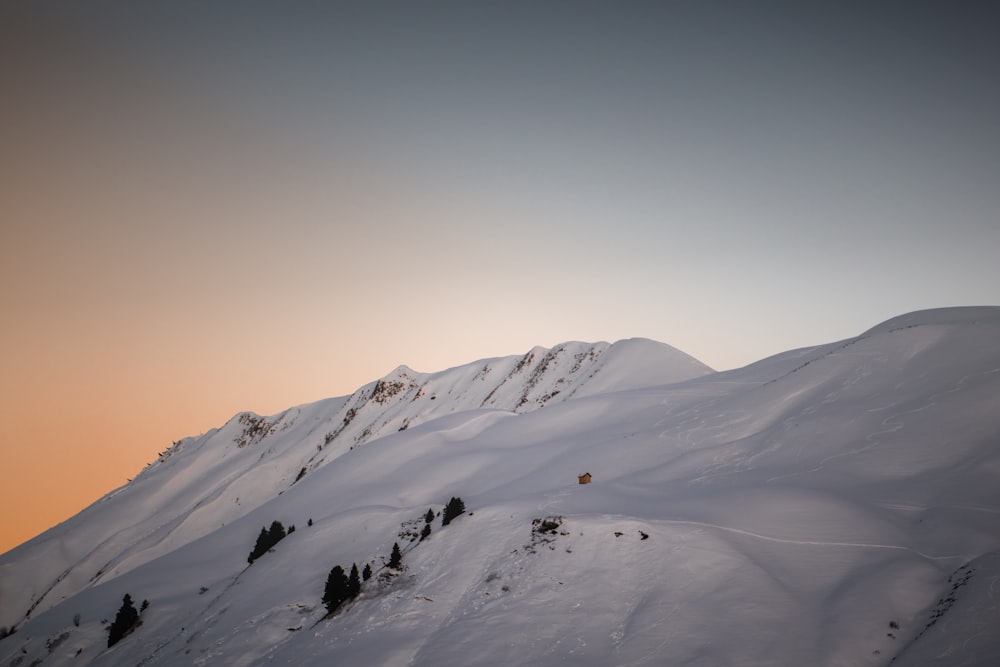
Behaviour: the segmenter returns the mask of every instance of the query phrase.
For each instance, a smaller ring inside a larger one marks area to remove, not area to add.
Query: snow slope
[[[449,414],[487,407],[521,414],[577,394],[643,386],[653,381],[674,382],[711,373],[712,369],[670,346],[641,338],[614,343],[568,343],[549,349],[536,347],[524,355],[488,359],[433,374],[419,373],[403,366],[347,396],[296,407],[269,418],[241,412],[218,430],[176,442],[129,484],[111,493],[75,517],[0,558],[0,626],[11,626],[80,590],[156,558],[209,533],[282,493],[300,478],[370,440]],[[15,567],[15,563],[32,563],[30,567]]]
[[[238,416],[217,431],[177,443],[136,479],[65,523],[0,557],[0,622],[18,629],[0,643],[0,664],[455,665],[529,664],[534,665],[1000,665],[996,628],[1000,595],[1000,307],[925,310],[888,321],[850,340],[781,354],[736,371],[715,373],[670,347],[639,339],[609,344],[570,344],[424,375],[402,367],[351,395],[293,409],[274,417]],[[327,620],[320,599],[331,566],[370,563],[377,574],[349,606]],[[106,627],[126,593],[151,603],[134,633],[108,650]],[[409,540],[429,507],[439,512],[451,496],[461,496],[469,511],[444,528],[437,519],[428,540]],[[298,528],[250,567],[246,559],[258,531],[275,519]],[[394,542],[404,547],[405,571],[386,580],[379,576]],[[538,531],[536,520],[552,516],[553,532]],[[576,477],[587,470],[595,482],[578,486]]]

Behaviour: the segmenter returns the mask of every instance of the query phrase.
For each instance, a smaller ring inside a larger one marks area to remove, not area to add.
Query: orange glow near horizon
[[[72,345],[58,345],[59,336],[29,344],[20,341],[19,367],[5,366],[5,381],[0,387],[0,417],[5,425],[2,452],[4,482],[0,495],[8,511],[0,546],[1,554],[79,511],[99,497],[125,483],[177,439],[202,433],[221,425],[236,412],[248,410],[271,415],[293,405],[348,393],[364,382],[358,379],[349,390],[343,381],[317,382],[316,374],[307,372],[281,349],[251,353],[233,345],[226,353],[220,344],[218,354],[180,359],[144,357],[119,339],[109,338],[102,342],[80,336]],[[360,378],[366,369],[342,367],[341,378]]]
[[[824,7],[821,25],[810,10],[720,13],[692,2],[576,7],[466,3],[444,13],[402,1],[392,8],[316,3],[295,7],[152,1],[109,5],[0,3],[0,423],[1,553],[66,518],[132,477],[173,441],[217,427],[242,410],[273,414],[296,404],[347,394],[404,363],[423,373],[563,342],[645,337],[671,344],[718,370],[740,366],[780,351],[844,339],[894,315],[923,308],[1000,303],[998,88],[992,85],[997,41],[977,12],[923,7],[904,16],[876,8]]]

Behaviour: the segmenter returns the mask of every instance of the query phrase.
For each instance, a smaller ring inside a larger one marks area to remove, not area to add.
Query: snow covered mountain
[[[0,624],[17,630],[0,641],[0,665],[132,665],[136,664],[439,665],[1000,665],[1000,397],[1000,307],[928,310],[898,317],[846,341],[789,352],[720,374],[669,346],[642,339],[597,344],[571,343],[426,374],[401,367],[347,396],[300,406],[271,417],[242,413],[214,432],[176,442],[135,479],[59,526],[0,557]],[[333,565],[373,568],[359,595],[329,618],[321,600]],[[149,602],[133,632],[109,649],[107,628],[126,593]],[[275,520],[297,529],[248,566],[257,533]],[[429,508],[437,514],[451,497],[462,497],[468,511],[446,526],[423,519]],[[403,571],[385,568],[394,542],[403,548]],[[593,475],[592,484],[577,484],[584,471]]]

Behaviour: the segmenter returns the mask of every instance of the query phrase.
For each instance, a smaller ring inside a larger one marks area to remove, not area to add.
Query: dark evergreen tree
[[[402,555],[398,543],[394,543],[390,558],[388,565],[391,569],[395,569],[397,570],[401,569],[402,561]]]
[[[286,536],[285,528],[283,526],[280,521],[273,521],[268,532],[268,538],[270,543],[268,548],[272,547],[278,543],[282,539]]]
[[[115,620],[109,627],[108,646],[109,648],[122,639],[133,627],[138,619],[139,615],[134,607],[130,594],[125,594],[122,605],[118,611]]]
[[[286,536],[285,528],[280,521],[273,521],[269,529],[262,528],[254,548],[248,557],[248,563],[252,563],[258,558],[266,553],[282,539]],[[294,526],[292,526],[289,532],[294,531]]]
[[[368,581],[372,576],[372,572],[370,564],[366,563],[364,568],[362,572],[362,577],[364,581]]]
[[[421,532],[420,539],[422,541],[428,537],[431,533],[431,527],[430,523],[426,523],[424,527]]]
[[[348,579],[341,566],[335,565],[328,576],[322,601],[330,614],[336,611],[348,598]]]
[[[360,592],[361,586],[361,582],[358,569],[356,563],[353,563],[351,571],[348,579],[347,592],[349,598],[355,598]]]
[[[453,519],[465,512],[465,506],[463,501],[457,497],[452,497],[451,499],[444,509],[442,521],[442,526],[448,525],[451,521]]]
[[[428,510],[424,518],[425,518],[425,522],[428,524],[432,523],[435,516],[433,510],[434,509],[428,509]]]
[[[254,547],[248,557],[248,563],[252,563],[269,549],[270,546],[267,529],[262,527],[261,531],[258,537]]]

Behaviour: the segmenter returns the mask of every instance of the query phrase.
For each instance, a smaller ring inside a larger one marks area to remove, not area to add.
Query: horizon
[[[1000,48],[991,31],[998,15],[992,7],[885,6],[711,3],[466,6],[462,4],[268,7],[231,2],[0,8],[0,80],[13,103],[0,109],[6,149],[0,160],[0,277],[4,326],[0,335],[0,465],[6,472],[0,502],[14,508],[0,553],[71,516],[132,476],[174,440],[211,429],[242,410],[266,414],[352,391],[403,363],[425,373],[571,340],[609,341],[641,336],[671,345],[718,370],[737,368],[782,351],[842,340],[897,315],[933,307],[999,304],[1000,205],[1000,89],[993,84]]]
[[[614,344],[574,342],[420,375],[401,370],[349,397],[299,406],[270,417],[243,414],[204,436],[183,440],[118,491],[39,539],[0,558],[0,661],[69,665],[204,664],[439,664],[632,665],[653,662],[790,665],[929,665],[935,661],[1000,663],[1000,636],[982,631],[997,621],[994,585],[1000,574],[998,396],[1000,389],[1000,307],[935,309],[894,317],[847,340],[791,352],[718,374],[670,346],[635,338]],[[117,640],[136,615],[110,616],[125,594],[143,601],[133,637]],[[346,571],[372,574],[347,586]]]
[[[123,481],[102,491],[98,495],[72,511],[69,515],[5,548],[0,537],[0,554],[10,551],[68,520],[75,516],[104,497],[123,487],[150,464],[156,461],[160,452],[166,450],[178,441],[188,438],[201,436],[224,425],[241,413],[250,412],[267,418],[298,406],[310,405],[327,399],[347,397],[363,387],[384,377],[402,366],[417,374],[434,375],[485,360],[520,356],[537,347],[549,350],[564,344],[577,342],[588,344],[606,343],[610,346],[628,340],[646,340],[670,346],[698,362],[705,363],[668,343],[643,337],[631,337],[610,341],[564,341],[546,346],[535,346],[511,355],[489,355],[438,369],[415,369],[407,364],[398,364],[386,372],[358,383],[353,389],[344,392],[321,397],[299,403],[290,403],[268,411],[259,411],[251,409],[239,409],[218,419],[202,430],[185,434],[162,444],[162,449],[155,452]],[[812,345],[798,346],[766,355],[741,366],[729,369],[720,369],[709,366],[713,374],[741,368],[769,358],[800,349],[806,349],[830,343],[836,343],[842,338]],[[901,313],[873,324],[868,328],[910,313]],[[940,308],[923,310],[942,310],[965,308],[964,306],[947,306]],[[1000,308],[1000,305],[991,306],[970,306],[974,308]],[[860,330],[846,340],[860,335],[864,332]]]

